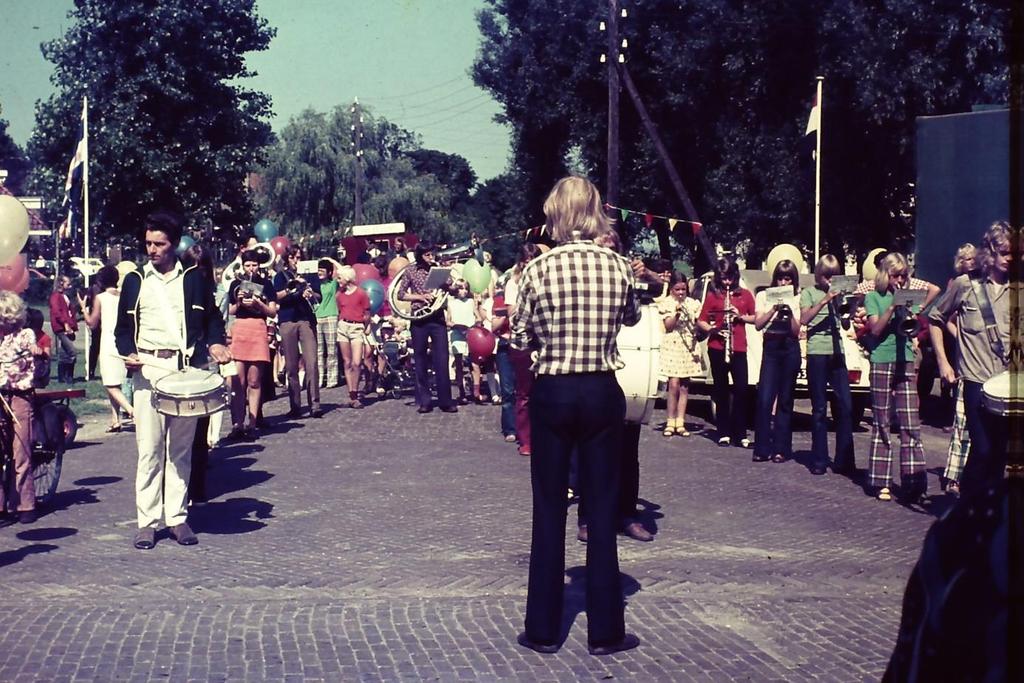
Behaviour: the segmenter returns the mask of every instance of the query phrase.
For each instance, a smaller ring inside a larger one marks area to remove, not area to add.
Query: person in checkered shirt
[[[611,229],[598,191],[587,179],[569,176],[557,182],[544,204],[547,225],[558,246],[527,264],[522,272],[512,346],[533,351],[535,379],[529,402],[532,449],[533,526],[525,630],[518,638],[519,645],[544,653],[556,652],[560,645],[564,584],[564,552],[569,458],[574,448],[578,451],[581,485],[588,495],[589,546],[586,573],[589,652],[596,655],[609,654],[638,646],[637,636],[625,632],[623,595],[620,588],[616,540],[620,453],[626,400],[614,374],[623,365],[615,340],[622,325],[634,326],[641,318],[630,262],[610,249],[594,244],[592,240]]]

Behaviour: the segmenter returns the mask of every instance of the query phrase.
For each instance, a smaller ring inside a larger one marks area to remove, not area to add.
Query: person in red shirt
[[[739,286],[739,268],[731,258],[722,258],[715,265],[713,285],[706,295],[697,325],[703,331],[709,334],[708,351],[712,375],[712,397],[715,407],[717,438],[718,445],[724,447],[734,444],[746,449],[751,445],[746,434],[747,423],[746,399],[749,389],[748,385],[746,325],[755,323],[755,301],[751,292]],[[731,390],[729,384],[730,376],[732,381]]]
[[[339,312],[337,338],[344,364],[344,373],[352,408],[363,408],[358,388],[363,359],[363,353],[369,318],[370,303],[367,293],[356,284],[356,273],[352,266],[343,266],[336,270],[336,278],[340,284],[336,297]]]
[[[58,381],[69,384],[73,382],[77,353],[74,342],[78,326],[75,317],[70,308],[70,300],[68,294],[72,287],[72,280],[67,276],[61,276],[57,281],[55,288],[49,299],[49,306],[51,326],[57,341],[58,351]]]

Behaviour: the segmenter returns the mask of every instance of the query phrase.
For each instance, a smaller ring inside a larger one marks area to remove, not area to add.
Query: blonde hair
[[[1002,247],[1010,247],[1013,230],[1007,221],[997,221],[988,228],[982,238],[981,246],[976,255],[976,266],[986,273],[992,269],[995,261],[995,252]]]
[[[592,240],[611,228],[611,221],[605,214],[602,201],[598,189],[589,181],[579,176],[569,176],[557,181],[543,205],[543,211],[547,219],[546,224],[552,237],[558,244],[576,240]]]
[[[957,249],[954,260],[954,270],[958,275],[967,273],[968,269],[963,268],[965,263],[968,259],[975,259],[977,255],[977,251],[974,245],[970,243],[965,243]]]
[[[891,252],[882,259],[879,265],[875,278],[875,288],[878,293],[885,294],[890,289],[890,276],[896,272],[902,272],[907,273],[909,279],[909,268],[907,260],[901,253],[895,252]]]
[[[606,247],[620,254],[622,253],[622,244],[618,234],[614,229],[608,229],[595,237],[594,242],[599,246]]]
[[[27,316],[27,309],[21,297],[12,292],[4,290],[0,292],[0,328],[7,330],[16,330],[24,327]]]
[[[815,266],[814,271],[815,280],[818,285],[823,284],[824,278],[840,274],[841,268],[839,261],[833,254],[824,254],[818,261]]]
[[[336,279],[342,280],[348,282],[354,282],[356,279],[356,273],[354,268],[348,265],[344,265],[337,269],[336,275]]]

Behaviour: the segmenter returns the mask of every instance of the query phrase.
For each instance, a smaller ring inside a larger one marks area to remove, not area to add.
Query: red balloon
[[[375,280],[380,281],[381,279],[379,272],[375,267],[369,264],[357,263],[352,266],[356,274],[356,284],[358,285],[367,280]]]
[[[495,345],[495,337],[491,331],[479,326],[474,326],[467,332],[466,337],[470,354],[485,360],[490,357],[493,353]]]
[[[29,287],[30,274],[28,270],[26,270],[23,275],[23,276],[16,285],[13,291],[18,294],[22,294]]]
[[[286,236],[280,235],[270,239],[270,245],[278,256],[283,256],[285,252],[291,245],[291,241]]]
[[[25,255],[19,253],[7,264],[0,265],[0,290],[7,290],[19,293],[25,289],[17,289],[24,277],[25,281],[24,284],[27,288],[27,277],[28,275]]]

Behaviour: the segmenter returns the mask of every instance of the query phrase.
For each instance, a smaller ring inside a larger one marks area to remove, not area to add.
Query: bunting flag
[[[65,184],[65,192],[62,206],[67,208],[67,217],[58,230],[61,238],[71,238],[75,236],[82,223],[83,213],[83,174],[88,161],[88,143],[85,134],[86,106],[84,100],[75,151],[70,163]]]
[[[685,223],[690,225],[695,236],[702,228],[702,223],[690,220],[656,214],[646,211],[621,208],[605,203],[606,210],[615,210],[619,212],[624,222],[630,215],[637,214],[643,214],[646,227],[651,228],[655,219],[667,221],[670,231],[674,231],[678,223]]]

